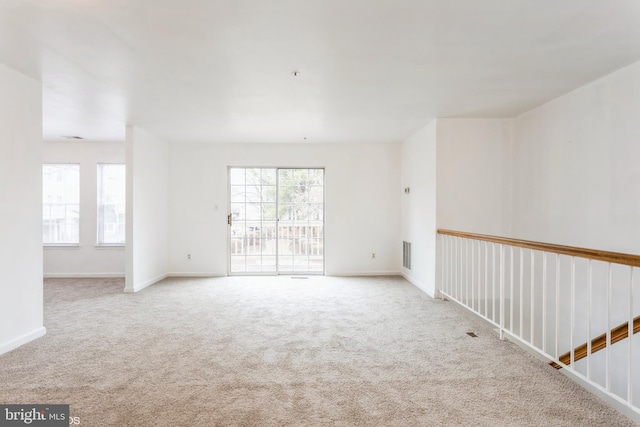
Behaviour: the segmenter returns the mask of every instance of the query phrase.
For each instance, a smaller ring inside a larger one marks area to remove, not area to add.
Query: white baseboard
[[[436,295],[432,290],[428,289],[426,285],[416,279],[408,274],[404,272],[400,273],[404,278],[422,291],[430,297],[435,299]]]
[[[122,272],[123,273],[44,273],[43,276],[45,278],[124,278],[126,273]]]
[[[153,278],[148,280],[140,284],[134,284],[133,288],[125,286],[124,292],[129,293],[133,293],[138,292],[170,276],[166,273]]]
[[[177,278],[182,277],[191,278],[189,277],[198,278],[221,277],[227,277],[227,273],[218,273],[210,272],[212,273],[194,272],[175,272],[171,273],[168,273],[168,277],[175,277]]]
[[[40,327],[40,328],[4,343],[0,343],[0,355],[8,352],[27,343],[43,336],[46,334],[46,327]]]
[[[337,273],[333,272],[325,272],[325,275],[329,276],[342,277],[370,276],[398,276],[402,274],[397,271],[363,271],[361,272],[341,272]]]

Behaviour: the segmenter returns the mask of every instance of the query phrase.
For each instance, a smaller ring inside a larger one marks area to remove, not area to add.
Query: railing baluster
[[[451,236],[452,238],[450,242],[450,246],[449,250],[451,255],[451,259],[449,264],[450,276],[449,295],[455,298],[455,237]]]
[[[560,356],[559,343],[560,312],[559,295],[560,297],[560,285],[559,287],[560,279],[560,255],[556,253],[556,275],[555,298],[555,351],[556,351],[555,355],[557,359]]]
[[[480,266],[481,262],[481,241],[476,244],[478,245],[477,258],[477,310],[479,313],[482,311],[481,304],[481,296],[480,298],[481,290],[481,271],[482,271]]]
[[[606,389],[609,393],[611,384],[610,383],[610,363],[611,359],[610,355],[611,337],[611,308],[612,276],[612,267],[611,263],[608,263],[607,295],[607,321],[606,344]]]
[[[458,238],[454,237],[452,248],[452,257],[453,255],[451,270],[452,268],[452,295],[455,300],[457,300],[457,244]]]
[[[440,287],[441,291],[441,299],[444,299],[444,292],[446,292],[446,275],[445,262],[446,244],[447,236],[441,235],[441,244],[440,251],[442,259],[441,260],[441,283]]]
[[[466,277],[467,271],[467,256],[468,240],[464,238],[461,250],[461,297],[460,299],[463,304],[466,305],[467,285]]]
[[[447,272],[447,294],[452,296],[452,265],[453,261],[452,244],[452,236],[447,236],[447,249],[448,259],[446,264]]]
[[[513,323],[514,313],[514,248],[512,245],[510,248],[510,278],[509,289],[510,287],[509,293],[510,291],[509,299],[510,303],[509,322],[509,330],[514,334],[514,327]]]
[[[492,242],[492,320],[495,324],[496,318],[496,298],[495,294],[496,290],[496,248],[496,244]]]
[[[459,300],[461,303],[464,299],[464,294],[463,290],[464,282],[464,263],[463,265],[464,256],[463,258],[464,252],[463,247],[465,242],[463,238],[460,241],[459,253],[460,251],[459,268]]]
[[[524,250],[520,247],[520,289],[519,294],[520,298],[519,315],[520,313],[519,320],[519,324],[518,328],[520,337],[523,337],[524,333],[523,334],[523,330],[524,312],[523,314],[524,304],[523,296],[524,290]]]
[[[459,266],[460,270],[459,279],[459,288],[460,286],[459,293],[460,291],[459,301],[462,302],[464,301],[464,295],[465,297],[464,288],[465,284],[464,277],[464,265],[465,259],[464,255],[465,255],[466,242],[463,238],[460,242],[460,257]]]
[[[456,299],[461,302],[462,300],[462,240],[461,237],[458,241],[458,246],[457,250],[458,256],[457,263],[458,261],[457,270],[457,282],[456,289],[457,297]]]
[[[535,268],[534,270],[535,262],[535,251],[531,249],[530,278],[530,342],[532,346],[534,345],[535,329],[535,280]]]
[[[484,258],[485,262],[484,273],[484,292],[485,308],[484,313],[487,318],[489,317],[488,308],[488,243],[484,241]]]
[[[447,241],[446,250],[447,258],[446,263],[447,275],[446,290],[447,294],[451,295],[451,290],[450,286],[451,280],[451,265],[453,257],[452,258],[451,251],[451,240],[452,236],[447,236]]]
[[[476,254],[476,281],[475,294],[476,310],[478,313],[482,313],[480,296],[481,294],[481,269],[480,265],[481,257],[481,242],[476,242],[477,247]]]
[[[575,257],[571,257],[571,289],[570,312],[570,317],[571,315],[570,324],[570,367],[572,371],[574,369],[575,355],[574,335],[575,321]]]
[[[504,341],[504,279],[504,245],[500,244],[500,260],[499,264],[500,270],[500,295],[499,299],[500,307],[500,319],[499,338]]]
[[[467,307],[471,307],[469,305],[469,239],[467,239],[465,243],[464,250],[464,302]]]
[[[444,288],[446,293],[450,294],[449,288],[449,284],[451,279],[450,274],[450,266],[452,258],[451,259],[450,250],[450,242],[451,236],[445,235],[446,239],[445,254],[446,259],[445,263],[446,273],[446,279]]]
[[[471,240],[471,272],[470,270],[471,276],[471,306],[472,310],[475,310],[475,300],[474,296],[475,292],[474,293],[475,287],[475,279],[474,281],[475,273],[474,275],[475,269],[475,256],[474,251],[475,245],[473,240]]]
[[[449,269],[448,276],[448,294],[452,296],[453,294],[453,264],[454,264],[453,241],[454,238],[451,236],[447,236],[449,237],[448,246],[448,250],[450,257],[448,264],[448,271]]]
[[[591,349],[592,333],[592,289],[593,275],[592,260],[589,260],[588,269],[588,309],[587,348],[587,379],[591,380],[591,355],[592,347]]]
[[[462,285],[462,274],[463,270],[462,261],[463,250],[462,249],[463,239],[459,239],[458,244],[458,254],[457,277],[457,289],[456,291],[458,295],[457,298],[458,301],[462,302],[463,298]]]
[[[633,285],[634,277],[634,267],[630,267],[629,294],[629,311],[628,334],[629,339],[628,356],[627,398],[628,403],[632,405],[633,403],[633,355],[633,337],[634,309],[633,311],[634,301]]]
[[[547,317],[546,313],[547,303],[546,299],[547,287],[547,261],[546,252],[542,252],[543,260],[543,278],[542,301],[542,336],[543,340],[542,344],[543,352],[547,353],[546,352],[547,342]]]

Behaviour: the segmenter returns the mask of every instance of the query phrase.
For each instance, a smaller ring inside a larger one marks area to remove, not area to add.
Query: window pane
[[[245,169],[241,168],[231,168],[230,171],[230,182],[234,185],[244,185],[245,183]]]
[[[43,164],[43,243],[53,244],[57,243],[68,244],[79,244],[79,164]]]
[[[276,209],[276,204],[274,203],[264,203],[263,202],[262,207],[263,212],[262,213],[262,217],[263,221],[273,221],[277,220]]]
[[[126,197],[125,164],[98,164],[98,244],[125,244],[125,222],[126,212],[125,205]]]
[[[246,201],[245,198],[245,186],[231,186],[231,195],[230,195],[232,204],[233,203],[243,203]]]
[[[263,186],[262,189],[262,201],[265,202],[275,202],[276,200],[276,186]]]
[[[245,212],[245,204],[243,203],[231,203],[231,208],[230,206],[232,217],[233,222],[242,221],[246,219]]]
[[[276,169],[262,169],[262,184],[266,186],[275,186],[276,184]]]
[[[246,169],[246,185],[249,186],[260,185],[261,183],[261,169],[257,168],[255,169]]]
[[[262,205],[259,203],[248,203],[246,206],[246,216],[247,220],[251,220],[258,221],[261,219],[262,215]]]

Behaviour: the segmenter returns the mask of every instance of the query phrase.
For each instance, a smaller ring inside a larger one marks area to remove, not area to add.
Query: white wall
[[[42,96],[40,83],[0,64],[0,144],[0,195],[2,202],[0,213],[0,234],[1,238],[0,253],[0,354],[41,336],[47,332],[43,326],[42,239],[42,139]]]
[[[437,124],[435,120],[402,143],[402,153],[401,206],[402,210],[401,233],[402,240],[412,242],[412,270],[402,268],[402,275],[433,297],[436,292],[436,273],[435,269],[436,249],[436,129]],[[407,187],[411,188],[409,194],[404,194],[403,189]]]
[[[640,95],[640,63],[636,63],[522,115],[515,120],[514,170],[515,180],[513,211],[513,234],[517,237],[569,245],[640,254]]]
[[[452,230],[502,236],[510,235],[512,182],[511,159],[512,119],[437,119],[437,227]]]
[[[44,246],[44,277],[125,277],[125,246],[97,246],[97,163],[125,163],[125,144],[121,142],[95,142],[80,141],[76,142],[45,142],[43,146],[43,163],[80,163],[80,241],[78,247],[58,246]]]
[[[125,292],[136,292],[166,277],[168,273],[168,231],[169,227],[168,216],[169,161],[168,156],[168,143],[139,128],[128,126],[127,131],[126,153],[127,169],[127,198],[126,267]]]
[[[398,274],[401,265],[400,214],[400,144],[310,145],[294,144],[242,144],[226,145],[170,144],[170,273],[177,275],[227,275],[227,166],[304,167],[325,167],[325,270],[328,275],[369,274]],[[376,253],[376,259],[371,258],[372,251]],[[187,260],[187,254],[191,254],[191,260]]]

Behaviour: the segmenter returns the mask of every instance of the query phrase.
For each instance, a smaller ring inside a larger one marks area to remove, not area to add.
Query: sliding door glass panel
[[[276,195],[276,169],[248,168],[230,168],[229,172],[230,186],[230,214],[231,218],[230,231],[230,273],[276,273]]]
[[[323,192],[324,174],[324,169],[278,169],[278,189],[279,217],[278,230],[279,238],[278,267],[280,273],[322,273],[324,269],[324,254],[323,247],[324,233],[323,222],[324,196]]]

